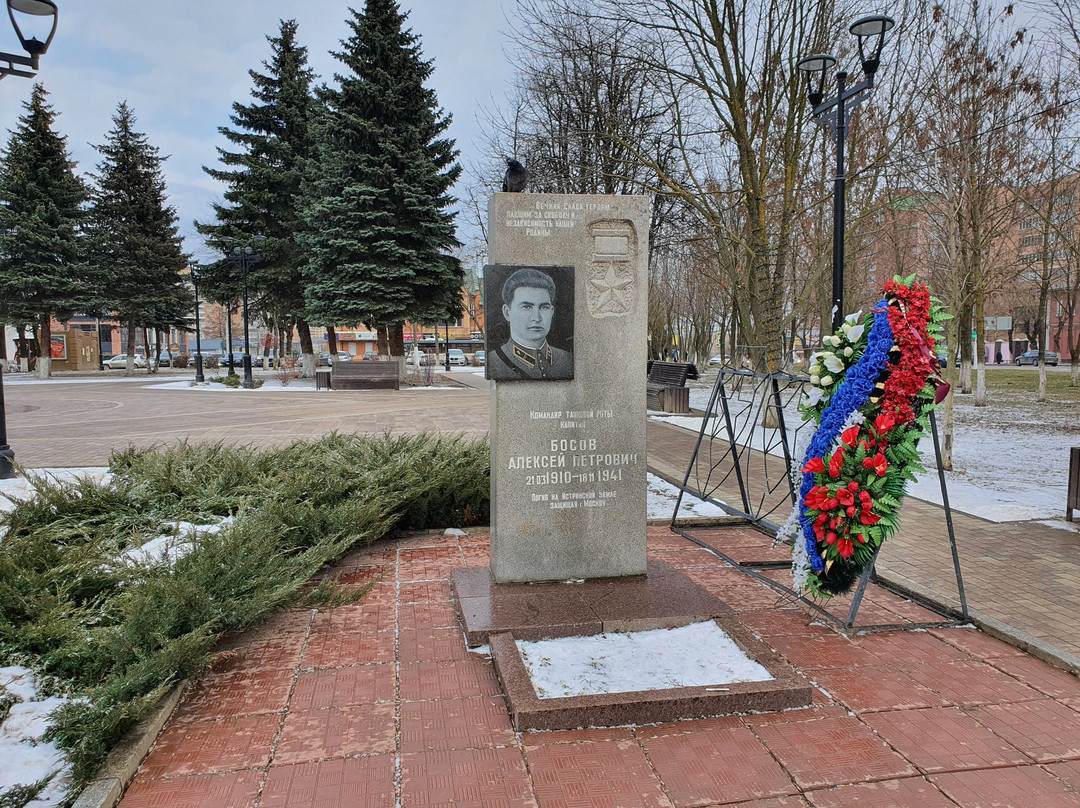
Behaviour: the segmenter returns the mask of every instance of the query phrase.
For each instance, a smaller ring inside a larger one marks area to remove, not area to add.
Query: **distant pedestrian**
[[[1002,353],[1000,349],[996,351],[995,363],[999,365],[1003,363],[1003,357]]]

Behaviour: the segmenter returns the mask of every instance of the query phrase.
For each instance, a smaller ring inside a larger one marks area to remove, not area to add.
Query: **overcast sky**
[[[280,19],[295,18],[299,24],[299,41],[309,49],[309,65],[328,83],[341,65],[329,55],[350,32],[345,23],[350,5],[360,10],[365,0],[306,2],[291,0],[58,0],[59,22],[55,38],[41,62],[40,78],[58,115],[56,128],[67,137],[70,152],[83,173],[93,171],[101,156],[90,145],[103,143],[118,102],[125,99],[135,112],[138,126],[168,159],[165,165],[171,204],[176,207],[188,250],[209,258],[192,225],[193,220],[213,220],[211,203],[220,198],[221,187],[204,174],[201,165],[216,165],[219,126],[228,125],[232,102],[250,100],[251,81],[247,71],[261,68],[271,53],[265,36],[277,33]],[[457,141],[463,164],[478,161],[480,110],[502,102],[512,71],[504,58],[504,32],[509,28],[504,8],[511,9],[513,0],[399,0],[402,10],[410,12],[407,24],[419,35],[424,56],[436,62],[431,84],[441,104],[454,118],[450,133]],[[31,80],[7,76],[0,84],[0,125],[5,145],[31,91]],[[19,43],[7,20],[0,21],[0,50],[20,53]]]

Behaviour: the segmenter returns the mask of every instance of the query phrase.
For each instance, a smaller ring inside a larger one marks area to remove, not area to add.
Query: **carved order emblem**
[[[586,288],[586,294],[590,314],[594,317],[616,317],[631,314],[637,298],[637,286],[634,270],[634,260],[636,256],[636,235],[632,221],[627,220],[596,221],[589,226],[592,245]]]

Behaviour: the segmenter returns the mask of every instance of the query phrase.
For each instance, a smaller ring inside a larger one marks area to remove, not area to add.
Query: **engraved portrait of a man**
[[[485,282],[496,286],[503,277],[498,299],[494,300],[493,289],[490,285],[486,292],[488,317],[498,309],[502,323],[491,323],[489,338],[494,348],[487,352],[487,378],[499,381],[532,380],[556,381],[572,379],[574,375],[573,352],[552,343],[555,334],[573,336],[573,276],[571,268],[507,267],[491,267],[486,274]]]

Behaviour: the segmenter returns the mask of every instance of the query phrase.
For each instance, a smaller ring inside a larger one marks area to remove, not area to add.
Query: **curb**
[[[88,783],[71,808],[114,808],[119,801],[127,785],[134,776],[142,762],[176,707],[187,685],[186,680],[177,685],[163,697],[151,714],[130,731],[110,753],[102,770],[96,778]]]

